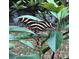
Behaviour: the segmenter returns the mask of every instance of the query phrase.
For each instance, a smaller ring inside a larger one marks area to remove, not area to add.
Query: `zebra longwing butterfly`
[[[47,21],[41,20],[43,21],[36,21],[31,19],[25,18],[20,18],[19,21],[20,22],[24,25],[27,27],[25,28],[27,28],[34,31],[46,31],[50,28],[52,28],[52,24]]]

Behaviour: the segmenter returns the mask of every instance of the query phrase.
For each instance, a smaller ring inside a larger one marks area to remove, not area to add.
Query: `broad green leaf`
[[[38,4],[44,8],[47,8],[45,9],[58,13],[63,7],[64,9],[64,5],[57,6],[57,7],[52,3],[42,2],[44,3]]]
[[[69,15],[69,14],[68,10],[69,12],[68,7],[66,7],[61,10],[60,11],[58,14],[58,19],[62,19]]]
[[[43,21],[38,18],[34,16],[28,15],[22,15],[24,16],[20,16],[15,19],[24,18],[25,18],[37,21]]]
[[[46,8],[46,9],[54,12],[57,13],[64,8],[64,5],[61,5],[57,7],[54,6],[54,4],[45,2],[43,2],[43,4],[42,2],[40,6],[44,7],[42,8]]]
[[[9,32],[18,32],[29,33],[36,34],[34,32],[26,28],[17,26],[10,26],[9,28]]]
[[[10,34],[9,35],[9,40],[13,40],[17,38],[13,35],[11,34]]]
[[[56,7],[53,5],[55,4],[45,2],[41,3],[40,7],[41,5],[42,7],[47,9],[48,10],[52,11],[56,11]]]
[[[34,1],[32,0],[30,0],[31,5],[33,5]]]
[[[62,18],[64,18],[69,15],[69,11],[68,7],[66,7],[62,9]]]
[[[39,55],[37,54],[30,54],[32,55],[27,55],[21,56],[17,56],[16,59],[40,59]]]
[[[23,33],[21,34],[17,36],[16,35],[16,39],[26,39],[35,37],[38,36],[33,34],[27,33]]]
[[[33,6],[35,2],[33,1],[35,0],[31,0],[27,2],[30,4],[28,5]]]
[[[57,19],[60,20],[62,19],[62,12],[61,11],[57,13]]]
[[[14,34],[10,34],[9,36],[9,40],[17,40],[30,38],[38,36],[36,34],[30,30],[23,27],[14,26],[10,26],[9,31],[9,32],[14,33],[16,33]],[[19,34],[15,35],[16,34],[17,31]]]
[[[63,5],[59,5],[61,6],[56,7],[56,13],[57,13],[62,10],[65,6]]]
[[[64,18],[69,15],[68,8],[69,7],[63,7],[65,8],[62,7],[58,13],[51,11],[51,14],[57,18],[59,20],[63,19]]]
[[[51,34],[47,42],[48,42],[48,46],[50,47],[52,51],[56,52],[58,48],[60,48],[62,41],[63,43],[63,38],[60,32],[59,32],[53,31],[55,32],[51,32]]]
[[[21,43],[25,45],[34,49],[35,48],[31,42],[29,41],[20,40]]]
[[[31,38],[37,37],[38,36],[33,34],[27,33],[20,33],[16,35],[15,36],[16,32],[15,34],[10,34],[9,36],[9,40],[21,40]]]
[[[17,36],[13,35],[15,37],[10,37],[9,40],[21,40],[31,38],[36,37],[36,35],[23,33],[18,35]]]
[[[58,18],[58,16],[56,12],[50,11],[53,16],[57,18]]]
[[[54,2],[56,1],[53,0],[48,0],[46,1],[53,4],[57,7],[59,6]]]

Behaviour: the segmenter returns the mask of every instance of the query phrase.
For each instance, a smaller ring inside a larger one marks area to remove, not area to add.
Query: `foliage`
[[[36,34],[30,30],[23,27],[14,26],[10,26],[9,29],[10,34],[9,37],[10,40],[13,40],[18,39],[16,40],[20,39],[18,40],[23,39],[30,38],[36,36]],[[17,36],[10,33],[18,33]]]
[[[60,48],[62,41],[63,43],[63,38],[60,32],[58,32],[54,31],[53,33],[52,31],[48,40],[48,45],[52,50],[52,51],[56,52],[58,48]]]
[[[58,19],[59,19],[59,20],[64,18],[69,15],[68,10],[69,10],[68,7],[63,7],[65,8],[60,8],[62,9],[58,11],[58,13],[51,11],[52,14]],[[59,7],[58,6],[58,8],[59,8]]]
[[[47,0],[48,3],[52,3],[53,4],[57,7],[58,6],[55,2],[54,0]]]
[[[25,56],[17,56],[12,53],[9,53],[9,59],[40,59],[39,55],[33,54]]]
[[[28,10],[32,10],[32,8],[35,12],[31,11],[33,12],[28,12],[32,14],[33,15],[23,15],[16,18],[17,19],[22,18],[26,18],[34,20],[38,22],[38,21],[42,21],[41,19],[36,16],[32,16],[37,14],[36,12],[36,7],[37,9],[38,7],[38,13],[39,16],[42,15],[44,20],[45,18],[46,20],[46,16],[44,15],[50,15],[55,17],[55,21],[56,21],[58,22],[53,24],[56,24],[55,29],[54,31],[50,30],[48,34],[49,35],[44,34],[40,34],[39,36],[42,38],[43,38],[42,41],[40,41],[41,42],[41,46],[40,46],[37,44],[36,48],[32,43],[33,42],[27,41],[24,39],[32,38],[38,43],[39,43],[40,42],[35,40],[35,38],[36,38],[40,39],[41,38],[38,38],[38,34],[37,34],[30,30],[25,28],[25,27],[14,26],[10,26],[9,29],[9,34],[10,32],[9,39],[11,41],[12,41],[16,40],[21,43],[25,45],[27,48],[27,46],[33,49],[34,51],[37,47],[39,49],[39,53],[34,52],[37,53],[33,55],[33,54],[29,56],[29,55],[22,57],[20,56],[16,58],[19,59],[23,59],[21,58],[32,59],[36,59],[34,58],[38,59],[42,57],[42,59],[43,59],[43,55],[50,49],[55,53],[61,46],[61,43],[62,45],[64,38],[62,37],[66,36],[67,38],[64,39],[68,39],[67,33],[68,35],[69,31],[68,33],[67,31],[69,28],[69,26],[68,19],[65,18],[69,16],[69,11],[68,6],[65,6],[63,1],[60,0],[60,1],[62,4],[60,5],[55,2],[57,0],[53,1],[55,0],[28,0],[30,1],[24,0],[19,0],[15,2],[16,1],[12,1],[12,4],[13,2],[12,6],[9,7],[14,9],[10,9],[11,10],[15,9],[16,10],[18,11],[27,9],[27,7],[28,9],[30,5],[31,9]],[[9,43],[11,44],[10,45],[9,49],[15,48],[14,44]],[[43,46],[47,41],[48,45],[47,47],[43,47]],[[63,31],[66,31],[65,34],[64,35]],[[51,18],[50,20],[52,20]],[[43,39],[45,39],[44,41]],[[48,13],[45,13],[46,12]]]
[[[14,26],[10,26],[9,29],[10,32],[23,32],[35,34],[35,33],[28,29],[23,27]]]
[[[17,19],[22,18],[26,18],[37,21],[43,21],[38,18],[30,15],[23,15],[16,18]]]
[[[39,55],[33,54],[25,56],[19,56],[15,58],[17,59],[40,59]]]
[[[28,41],[20,40],[20,42],[27,46],[31,47],[31,48],[35,49],[35,48],[32,43]]]

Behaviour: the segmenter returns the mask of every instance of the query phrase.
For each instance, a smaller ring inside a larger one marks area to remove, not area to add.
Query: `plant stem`
[[[43,55],[44,54],[50,49],[49,46],[47,47],[46,48],[42,50]]]
[[[54,51],[51,57],[51,59],[54,59],[55,52],[54,54]]]
[[[60,24],[60,22],[61,24],[60,19],[58,19],[57,29],[56,30],[60,32],[61,30],[61,28]]]
[[[42,59],[44,59],[44,54],[42,54]]]

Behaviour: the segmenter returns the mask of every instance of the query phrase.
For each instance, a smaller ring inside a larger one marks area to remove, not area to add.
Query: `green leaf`
[[[35,0],[31,0],[29,1],[28,1],[30,6],[33,6],[35,2],[33,1]]]
[[[10,26],[9,30],[10,34],[9,36],[9,40],[18,40],[23,39],[32,38],[37,36],[37,34],[36,34],[30,30],[23,27],[14,26]],[[19,34],[15,35],[17,32]],[[12,34],[12,33],[16,33],[14,34]]]
[[[68,10],[69,12],[68,7],[64,7],[63,9],[63,5],[60,9],[58,6],[59,10],[59,13],[58,11],[56,12],[51,11],[51,14],[57,18],[59,20],[63,19],[64,18],[69,15],[69,14]],[[58,12],[58,13],[57,14],[57,12]]]
[[[15,35],[17,36],[13,35],[15,37],[10,37],[9,40],[21,40],[31,38],[36,37],[36,35],[25,33],[21,33],[23,34]]]
[[[40,6],[47,9],[48,10],[52,11],[56,11],[56,7],[53,5],[55,4],[44,2],[43,3],[42,2]]]
[[[52,15],[58,19],[58,16],[56,12],[50,11]]]
[[[16,57],[16,59],[40,59],[39,55],[37,54],[31,54],[31,55],[19,56]]]
[[[60,49],[61,44],[63,41],[63,37],[60,32],[53,31],[55,32],[51,32],[51,34],[48,40],[48,45],[51,49],[52,51],[56,52],[59,47]]]
[[[33,34],[27,33],[23,33],[15,37],[18,39],[26,39],[35,37],[38,36]]]
[[[22,18],[26,18],[37,21],[43,21],[38,18],[34,16],[28,15],[23,15],[16,18],[17,19]]]
[[[61,10],[60,11],[58,14],[58,19],[62,19],[69,15],[69,12],[68,7],[66,7]]]
[[[21,40],[31,38],[37,37],[38,36],[33,34],[27,33],[19,33],[18,35],[14,35],[17,33],[13,34],[10,34],[9,36],[9,40]]]
[[[54,4],[45,2],[43,2],[43,4],[42,2],[40,6],[47,9],[48,10],[52,11],[56,13],[57,13],[64,8],[64,5],[61,5],[57,7],[54,6]]]
[[[18,10],[26,8],[25,6],[21,5],[19,5],[17,9]]]
[[[20,40],[20,42],[26,46],[30,47],[34,49],[35,48],[31,42],[30,41]]]
[[[52,3],[53,4],[57,7],[59,6],[54,2],[56,1],[53,0],[47,0],[48,3]]]
[[[9,40],[14,40],[16,37],[14,35],[10,34],[9,35]]]
[[[56,7],[56,13],[57,13],[62,10],[65,6],[63,5],[59,5],[61,6]]]
[[[58,14],[57,12],[57,19],[60,20],[62,19],[62,13],[61,10]]]
[[[29,33],[36,34],[34,32],[26,28],[17,26],[10,26],[9,28],[9,32],[18,32]]]

